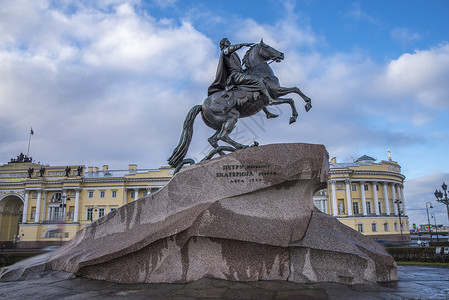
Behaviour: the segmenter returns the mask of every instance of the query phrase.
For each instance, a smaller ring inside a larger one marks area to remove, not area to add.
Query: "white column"
[[[65,205],[66,207],[67,195],[67,190],[65,189],[63,189],[63,193],[61,201],[62,205],[62,213],[61,218],[64,222],[65,220],[66,212],[66,208]]]
[[[396,202],[397,198],[396,197],[396,193],[395,184],[393,183],[391,183],[391,187],[392,197],[393,207],[394,215],[399,215],[398,212],[398,204]]]
[[[42,221],[45,221],[46,220],[45,216],[46,206],[47,196],[47,192],[45,191],[43,191],[42,202]]]
[[[79,214],[79,191],[80,193],[79,189],[74,190],[76,191],[75,206],[74,211],[74,215],[73,222],[77,223],[78,222]]]
[[[333,216],[338,216],[338,211],[336,195],[335,180],[331,180],[331,184],[332,200],[332,210]]]
[[[403,189],[403,186],[399,186],[401,198],[402,204],[402,209],[403,215],[407,215],[406,210],[405,201]]]
[[[390,210],[390,206],[388,196],[387,183],[385,182],[383,183],[384,193],[384,197],[386,213],[388,215],[390,215],[391,211]]]
[[[362,213],[365,217],[367,214],[366,202],[365,187],[364,188],[365,183],[366,182],[362,181],[360,183],[361,192],[362,208]]]
[[[134,196],[134,201],[138,200],[138,193],[139,189],[134,189],[134,193],[135,191]]]
[[[352,199],[351,197],[350,182],[348,178],[346,181],[345,179],[346,187],[346,194],[347,210],[348,216],[353,216],[352,207]]]
[[[399,202],[398,214],[399,214],[403,213],[402,204],[403,204],[403,200],[400,192],[400,188],[399,184],[397,184],[395,185],[396,191],[397,199],[400,203]]]
[[[373,190],[374,203],[375,215],[379,216],[378,215],[380,214],[379,209],[378,201],[377,186],[377,182],[372,182]]]
[[[36,204],[36,210],[35,223],[39,223],[40,221],[40,213],[41,203],[41,199],[42,191],[40,190],[38,190],[38,192]]]
[[[147,195],[150,195],[151,193],[151,188],[147,188],[146,191],[147,189]]]
[[[49,205],[47,213],[47,220],[51,221],[50,220],[51,212],[51,208]]]
[[[26,223],[27,219],[29,196],[29,192],[27,189],[25,192],[25,201],[23,210],[22,223]]]

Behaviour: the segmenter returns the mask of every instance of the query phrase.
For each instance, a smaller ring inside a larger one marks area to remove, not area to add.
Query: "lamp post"
[[[428,208],[427,204],[430,204],[430,208],[434,208],[433,207],[430,202],[426,202],[426,207],[428,222],[430,236],[430,240],[432,240],[432,233],[430,221]]]
[[[443,182],[442,186],[443,192],[439,191],[441,190],[436,190],[434,194],[436,198],[437,202],[439,202],[445,204],[447,209],[448,219],[449,221],[449,200],[447,194],[447,185]]]
[[[439,237],[437,227],[436,217],[434,213],[433,212],[432,217],[434,220],[435,228],[437,239],[437,241],[439,241]]]
[[[402,200],[401,202],[399,199],[398,199],[393,202],[397,204],[398,214],[400,228],[401,240],[402,242],[403,236],[402,228],[401,213],[400,204],[402,204]]]

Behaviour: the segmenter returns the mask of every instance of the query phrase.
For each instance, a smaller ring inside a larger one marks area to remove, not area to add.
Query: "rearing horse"
[[[281,62],[284,58],[284,54],[266,44],[261,39],[260,43],[253,45],[246,53],[243,59],[243,63],[246,67],[246,73],[262,78],[271,96],[275,100],[270,102],[266,96],[258,92],[250,92],[241,87],[235,86],[230,89],[217,92],[206,98],[202,105],[196,105],[188,113],[184,122],[182,134],[178,145],[174,150],[168,161],[171,166],[176,168],[175,172],[186,163],[194,163],[192,159],[183,160],[187,153],[193,134],[193,126],[194,120],[200,112],[204,123],[211,128],[216,130],[215,134],[207,139],[214,149],[204,158],[207,159],[218,153],[222,155],[224,151],[233,151],[249,147],[248,145],[243,145],[230,138],[229,135],[233,130],[239,118],[251,116],[263,110],[266,114],[267,118],[274,118],[278,116],[271,113],[266,109],[267,106],[283,104],[286,103],[290,105],[292,110],[292,115],[290,119],[290,124],[296,121],[298,114],[293,99],[289,98],[278,98],[291,93],[295,93],[302,97],[306,103],[305,110],[309,111],[311,107],[311,99],[302,93],[299,88],[295,87],[288,88],[280,86],[279,80],[274,74],[268,62],[271,61]],[[219,146],[217,142],[221,140],[233,146]]]

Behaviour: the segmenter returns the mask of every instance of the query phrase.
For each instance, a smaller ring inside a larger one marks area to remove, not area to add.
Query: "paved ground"
[[[406,266],[398,266],[398,282],[380,285],[366,285],[348,286],[340,284],[325,283],[319,284],[298,284],[281,281],[268,281],[244,283],[210,279],[204,279],[190,284],[122,284],[91,280],[83,278],[74,278],[71,274],[60,272],[48,272],[42,278],[26,281],[0,282],[0,299],[124,299],[184,299],[188,300],[195,299],[449,299],[449,268]]]

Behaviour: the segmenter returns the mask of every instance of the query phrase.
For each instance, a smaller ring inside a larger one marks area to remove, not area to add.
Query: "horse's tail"
[[[178,146],[174,149],[173,153],[168,160],[169,165],[175,168],[178,165],[182,162],[187,152],[192,139],[193,131],[193,127],[194,121],[196,117],[202,109],[202,105],[196,105],[189,111],[186,117],[183,125],[183,129]]]

